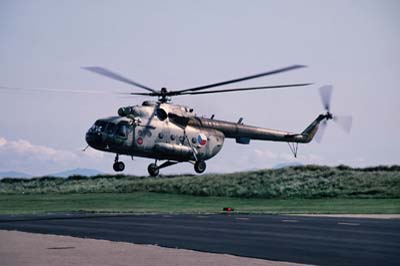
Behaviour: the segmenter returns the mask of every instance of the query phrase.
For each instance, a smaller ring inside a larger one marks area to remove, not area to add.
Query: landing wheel
[[[113,167],[114,171],[118,172],[122,172],[125,168],[125,166],[123,162],[115,162],[113,165]]]
[[[205,161],[201,160],[198,161],[197,160],[194,166],[194,170],[198,173],[203,173],[206,169],[206,165]]]
[[[154,177],[158,175],[159,173],[159,169],[155,163],[151,163],[148,167],[148,172],[150,176]]]

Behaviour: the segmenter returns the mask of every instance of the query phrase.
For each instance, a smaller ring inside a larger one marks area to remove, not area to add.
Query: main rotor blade
[[[351,131],[352,125],[352,116],[334,116],[333,119],[346,133],[349,133]]]
[[[132,92],[134,93],[130,92],[122,92],[117,94],[124,95],[128,95],[126,96],[132,95],[147,96],[156,96],[159,94],[155,93],[142,93]]]
[[[327,85],[320,87],[320,94],[323,105],[325,109],[325,110],[329,112],[330,108],[330,106],[332,90],[333,89],[331,85]]]
[[[38,92],[65,93],[73,93],[92,94],[110,94],[110,92],[105,91],[85,90],[74,90],[58,89],[38,88],[28,88],[16,87],[12,87],[0,86],[0,90],[17,91],[27,91]]]
[[[129,79],[124,77],[117,73],[111,71],[107,69],[102,67],[91,66],[89,67],[83,67],[81,68],[101,75],[102,75],[112,79],[133,85],[152,92],[157,92],[153,89],[148,87]]]
[[[226,81],[211,84],[192,88],[187,89],[183,90],[175,91],[176,95],[185,92],[192,91],[196,91],[210,88],[225,85],[243,81],[257,78],[269,75],[277,74],[283,72],[305,67],[307,66],[301,65],[295,65],[291,66],[275,70],[267,72],[249,76],[244,77]]]
[[[264,86],[258,87],[240,88],[228,89],[216,90],[208,91],[192,92],[188,92],[173,94],[177,92],[172,91],[171,94],[172,96],[177,95],[189,95],[208,94],[218,93],[233,92],[241,91],[260,90],[270,89],[281,88],[294,87],[311,85],[313,83],[303,83],[299,84],[290,84],[284,85]]]

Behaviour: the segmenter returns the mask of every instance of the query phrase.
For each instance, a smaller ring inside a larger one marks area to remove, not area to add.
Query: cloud
[[[80,156],[82,156],[93,159],[103,159],[105,157],[105,153],[94,149],[89,147],[84,152],[80,151]]]
[[[63,169],[92,166],[93,168],[97,164],[101,163],[104,158],[104,153],[88,148],[84,153],[80,148],[72,151],[59,149],[46,146],[32,144],[30,141],[21,139],[17,140],[8,140],[3,137],[0,137],[0,170],[11,170],[24,171],[28,173],[38,174],[36,173],[45,174]]]
[[[232,142],[227,142],[226,145],[219,155],[207,162],[208,172],[225,172],[242,171],[260,169],[273,168],[278,165],[285,164],[299,163],[304,164],[322,164],[326,161],[323,157],[308,152],[304,149],[300,149],[297,158],[295,158],[287,146],[263,144],[264,143],[258,143],[251,145],[236,145]]]
[[[254,149],[254,153],[258,156],[256,157],[267,159],[271,159],[275,160],[279,158],[278,154],[272,152],[272,151],[265,149]]]
[[[313,164],[319,164],[323,163],[323,157],[313,154],[308,154],[299,152],[297,158],[294,157],[292,153],[288,152],[274,152],[268,149],[262,149],[256,148],[249,154],[243,155],[247,157],[242,159],[248,161],[246,162],[254,168],[258,168],[273,167],[278,164],[285,163],[292,163]]]
[[[68,160],[73,160],[77,159],[77,155],[72,152],[61,150],[56,150],[56,149],[44,146],[31,144],[28,140],[23,140],[9,141],[4,138],[0,137],[0,154],[6,156],[12,156],[29,158],[33,158],[42,161],[47,161],[58,162]]]

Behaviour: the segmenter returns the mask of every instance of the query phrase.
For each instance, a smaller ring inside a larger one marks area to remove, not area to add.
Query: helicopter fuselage
[[[300,134],[285,131],[262,128],[243,124],[241,118],[237,123],[196,116],[192,109],[185,106],[159,102],[146,101],[141,105],[123,107],[118,110],[119,116],[110,117],[97,120],[86,134],[86,141],[92,147],[98,150],[117,154],[114,166],[117,172],[124,168],[118,160],[118,155],[124,155],[151,158],[158,160],[167,160],[163,167],[149,166],[149,171],[152,175],[158,173],[158,169],[180,162],[190,162],[195,163],[195,171],[202,172],[205,168],[205,161],[213,157],[221,151],[225,138],[234,138],[238,144],[249,144],[251,140],[258,140],[279,141],[291,143],[307,143],[311,141],[317,130],[320,123],[327,115],[320,115]]]
[[[118,116],[100,119],[96,121],[86,134],[86,141],[92,147],[99,150],[119,154],[151,158],[160,160],[187,161],[208,160],[217,154],[221,149],[223,145],[225,136],[222,132],[211,128],[204,128],[193,125],[183,125],[172,122],[168,116],[170,112],[180,117],[189,119],[195,117],[193,110],[184,106],[168,104],[160,104],[147,101],[141,106],[135,106],[120,108]]]

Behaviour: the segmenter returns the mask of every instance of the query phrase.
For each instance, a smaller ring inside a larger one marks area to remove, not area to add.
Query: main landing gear
[[[113,165],[113,167],[114,171],[118,172],[122,172],[125,168],[125,166],[123,162],[119,161],[119,156],[120,155],[116,154],[115,161]]]
[[[194,170],[198,173],[203,173],[206,169],[206,164],[204,160],[199,160],[195,162],[194,166]]]
[[[148,172],[150,176],[154,177],[158,176],[159,172],[159,169],[167,167],[178,163],[180,162],[174,161],[167,161],[162,164],[159,166],[157,166],[157,160],[153,163],[149,164],[148,168]],[[204,160],[199,160],[194,163],[194,170],[198,173],[203,173],[206,169],[206,164]]]
[[[159,173],[159,169],[156,164],[157,163],[152,163],[150,164],[149,164],[148,168],[148,172],[150,176],[154,177],[158,175]]]
[[[157,161],[156,159],[155,163],[151,163],[148,167],[148,172],[150,176],[154,177],[158,176],[159,172],[159,169],[167,167],[178,163],[180,162],[174,161],[167,161],[162,164],[159,166],[157,166]]]

